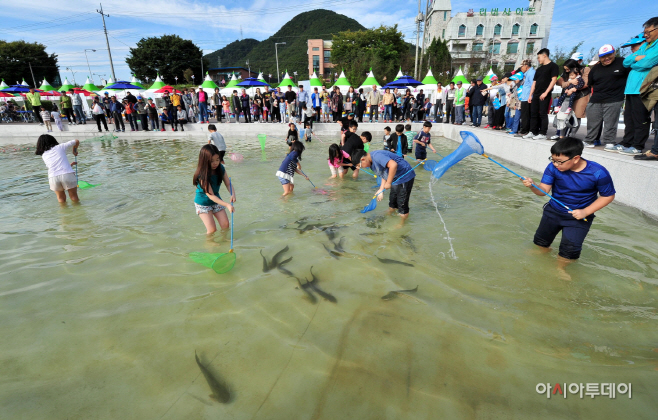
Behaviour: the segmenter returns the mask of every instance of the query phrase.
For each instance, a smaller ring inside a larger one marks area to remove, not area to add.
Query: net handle
[[[229,253],[233,253],[234,252],[233,247],[233,231],[234,233],[233,225],[234,225],[233,221],[234,216],[234,212],[235,211],[231,212],[231,243]],[[232,188],[231,177],[229,177],[229,190],[231,198],[232,198]]]

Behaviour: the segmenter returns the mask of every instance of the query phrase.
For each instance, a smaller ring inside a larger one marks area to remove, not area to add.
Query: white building
[[[509,71],[519,67],[523,59],[529,58],[536,62],[536,53],[547,46],[554,9],[555,0],[529,0],[529,8],[497,8],[472,10],[451,15],[451,0],[435,0],[428,15],[425,36],[425,46],[429,45],[433,38],[448,40],[448,45],[452,58],[452,66],[455,71],[460,65],[466,73],[468,69],[474,71],[490,66],[501,71]]]

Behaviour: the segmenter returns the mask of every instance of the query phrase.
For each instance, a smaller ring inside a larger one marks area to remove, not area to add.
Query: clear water
[[[370,214],[358,213],[372,198],[371,178],[328,180],[326,145],[314,142],[304,154],[303,169],[328,195],[313,194],[309,183],[299,177],[293,197],[281,200],[282,189],[274,175],[286,151],[282,140],[269,139],[265,162],[255,140],[228,140],[246,158],[242,163],[226,162],[237,191],[235,230],[237,262],[233,270],[220,276],[186,258],[191,251],[226,252],[230,246],[222,234],[209,241],[193,206],[192,176],[201,144],[187,141],[84,142],[80,156],[80,179],[101,186],[81,192],[82,205],[60,207],[49,190],[44,163],[29,150],[0,154],[0,402],[2,418],[207,419],[482,419],[655,418],[655,390],[658,383],[658,253],[658,224],[630,208],[613,204],[597,217],[579,263],[569,266],[570,282],[558,278],[555,253],[537,255],[531,242],[544,202],[499,168],[477,155],[465,159],[432,187],[437,209],[429,196],[429,172],[419,170],[407,225],[399,229],[397,217],[385,217],[386,201]],[[632,383],[632,398],[547,398],[535,392],[537,383]],[[322,290],[336,297],[336,304],[319,297],[314,305],[295,279],[274,270],[263,274],[260,251],[269,258],[287,244],[293,260],[285,267],[301,280],[311,279],[311,265]],[[231,401],[222,405],[209,397],[211,391],[194,360],[195,352],[230,389]],[[336,260],[322,245],[333,248],[325,230],[299,231],[310,224],[335,224],[345,252]],[[417,292],[383,301],[387,292],[419,286]],[[454,142],[438,140],[439,153],[446,154],[456,147]],[[375,256],[409,262],[413,267],[381,263]],[[450,233],[456,259],[449,258],[450,246],[438,208]]]

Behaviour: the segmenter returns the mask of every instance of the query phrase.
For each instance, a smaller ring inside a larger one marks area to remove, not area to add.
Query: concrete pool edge
[[[599,163],[608,169],[613,178],[617,192],[615,202],[634,207],[654,219],[658,219],[658,196],[649,193],[658,182],[658,164],[653,162],[636,161],[632,157],[593,149],[585,149],[583,156]],[[487,154],[542,174],[546,166],[552,141],[544,140],[531,140],[515,137],[499,132],[471,127],[437,123],[433,127],[432,132],[433,136],[442,136],[457,142],[461,142],[459,131],[465,130],[474,132],[482,143]],[[267,123],[237,124],[216,124],[220,132],[227,137],[237,136],[254,138],[261,133],[282,138],[287,135],[287,125]],[[0,124],[0,146],[24,144],[34,145],[38,136],[46,132],[45,127],[34,124]],[[52,133],[55,137],[64,141],[95,137],[105,134],[97,131],[95,123],[90,122],[86,125],[64,126],[65,131]],[[122,140],[168,139],[172,137],[172,131],[158,132],[148,131],[112,133]],[[188,124],[185,131],[175,132],[175,137],[205,142],[207,131],[207,124]],[[389,126],[394,129],[395,123],[361,123],[358,131],[370,131],[375,141],[381,141],[384,127]],[[314,130],[321,140],[338,134],[337,123],[315,124]],[[422,123],[414,123],[411,128],[417,132],[422,128]]]

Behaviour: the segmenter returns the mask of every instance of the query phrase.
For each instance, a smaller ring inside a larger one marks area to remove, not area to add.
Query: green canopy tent
[[[5,83],[5,82],[3,78],[0,84],[0,90],[5,89],[10,87]]]
[[[430,68],[426,76],[422,81],[423,85],[434,85],[436,88],[436,86],[438,82],[433,75],[431,68]]]
[[[290,77],[287,71],[286,71],[284,79],[281,82],[278,86],[279,88],[283,87],[292,86],[290,87],[296,88],[296,86],[292,79]]]
[[[233,73],[231,79],[230,79],[228,84],[225,87],[225,89],[232,88],[236,87],[239,82],[239,80],[236,76],[235,73]]]
[[[100,90],[100,88],[95,85],[91,82],[89,78],[88,77],[82,89],[92,92],[96,92]]]
[[[324,84],[322,82],[318,77],[315,71],[314,71],[309,81],[311,87],[320,87]]]
[[[166,86],[165,84],[160,77],[158,73],[157,76],[155,80],[151,86],[150,86],[149,90],[152,91],[158,90]]]
[[[53,87],[44,79],[39,89],[44,91],[45,92],[55,91],[56,89]]]
[[[138,86],[143,89],[145,89],[143,85],[136,79],[135,75],[132,75],[132,80],[131,78],[130,84],[137,86]]]
[[[455,84],[459,81],[460,81],[465,85],[469,85],[469,82],[464,75],[462,70],[460,66],[456,76],[452,79],[452,82],[456,83]]]
[[[490,78],[494,75],[494,73],[491,67],[490,68],[486,75],[483,79],[483,83],[486,84],[490,84],[491,82]]]
[[[367,89],[365,88],[370,88],[374,85],[378,86],[376,87],[381,87],[381,86],[376,79],[372,70],[370,67],[370,71],[366,78],[362,84],[359,89],[362,88]]]
[[[24,80],[26,79],[23,79],[21,85],[25,86],[29,86],[28,83]]]
[[[63,84],[58,90],[60,92],[67,91],[76,87],[70,83],[66,77]]]
[[[205,90],[206,89],[210,89],[214,90],[215,88],[219,88],[219,87],[210,77],[208,73],[209,72],[206,72],[206,76],[201,86],[200,87]]]
[[[257,78],[258,81],[265,83],[268,83],[265,80],[262,72],[259,72],[259,74]]]
[[[399,70],[399,71],[396,76],[394,80],[395,81],[399,79],[399,78],[403,76],[403,74],[401,70],[401,66]]]

